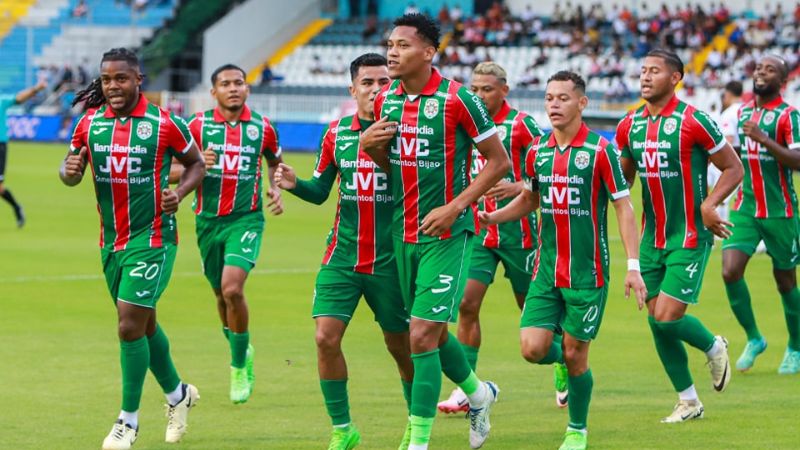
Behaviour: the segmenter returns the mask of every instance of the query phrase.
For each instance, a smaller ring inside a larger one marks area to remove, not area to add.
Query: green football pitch
[[[66,146],[11,142],[6,183],[24,206],[29,223],[22,230],[16,229],[10,207],[0,202],[0,365],[0,449],[97,449],[115,419],[120,403],[120,374],[115,312],[101,275],[98,241],[99,225],[90,180],[72,189],[61,184],[56,173]],[[335,209],[335,197],[322,207],[303,203],[286,193],[284,216],[268,218],[261,258],[247,285],[252,340],[256,349],[256,388],[248,404],[234,406],[228,401],[229,351],[221,332],[210,288],[201,274],[189,199],[178,212],[181,242],[171,283],[159,304],[159,320],[170,338],[174,360],[183,379],[198,386],[202,399],[190,416],[190,430],[179,447],[189,449],[325,449],[330,429],[318,384],[312,321],[309,316],[315,276]],[[613,271],[609,301],[599,338],[592,346],[591,363],[596,383],[589,418],[590,444],[593,449],[754,449],[784,449],[800,447],[800,376],[780,376],[775,372],[785,349],[786,334],[780,301],[772,280],[770,260],[761,254],[753,259],[747,275],[760,325],[771,345],[748,374],[734,373],[730,386],[722,395],[713,391],[704,355],[690,348],[690,363],[707,418],[682,425],[661,425],[658,420],[669,413],[677,399],[656,355],[644,313],[636,310],[634,301],[624,299],[621,283],[625,261],[615,225],[610,226]],[[480,377],[496,381],[502,391],[492,415],[492,433],[486,449],[555,449],[560,444],[568,413],[555,407],[551,368],[528,365],[519,355],[517,310],[507,282],[501,276],[484,302],[482,321],[484,335],[478,368]],[[369,311],[362,305],[343,342],[350,369],[351,413],[362,433],[364,449],[395,449],[405,428],[406,413],[398,375]],[[730,339],[732,360],[737,358],[746,340],[728,307],[720,274],[720,251],[717,245],[709,264],[700,305],[691,309],[711,330]],[[141,406],[139,439],[134,448],[169,448],[164,442],[164,399],[154,378],[148,376]],[[439,416],[433,428],[432,448],[468,449],[468,420]],[[285,161],[296,166],[302,176],[310,176],[312,156],[287,153]],[[442,396],[448,395],[452,385],[445,379]]]

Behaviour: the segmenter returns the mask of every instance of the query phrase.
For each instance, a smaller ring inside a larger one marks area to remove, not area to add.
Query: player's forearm
[[[539,205],[538,194],[525,190],[517,196],[508,204],[504,207],[490,214],[493,223],[503,223],[517,221],[528,215],[537,209]]]
[[[326,189],[317,179],[307,180],[297,179],[296,181],[296,185],[293,189],[287,190],[294,195],[303,200],[318,205],[320,205],[326,201],[330,192],[330,188]]]
[[[179,182],[175,190],[178,194],[180,201],[190,193],[197,189],[205,176],[206,172],[204,161],[200,158],[199,158],[185,166],[182,174],[180,175]]]
[[[715,207],[723,203],[739,185],[743,178],[743,167],[740,161],[738,159],[736,163],[724,168],[714,188],[709,194],[704,203]]]
[[[35,86],[18,92],[15,98],[16,103],[20,104],[25,102],[29,100],[35,96],[42,89],[38,86]]]
[[[625,197],[613,202],[617,215],[619,232],[621,237],[626,254],[628,259],[639,259],[639,238],[636,226],[633,207],[630,201],[630,197]]]
[[[183,166],[179,163],[172,162],[170,169],[170,172],[168,177],[168,181],[171,185],[179,182],[185,170]]]
[[[487,158],[487,163],[476,178],[455,198],[451,202],[459,211],[467,208],[479,199],[484,193],[497,184],[510,169],[510,163],[503,149],[502,158]]]
[[[800,170],[800,151],[796,150],[792,150],[779,144],[774,140],[768,137],[762,144],[768,151],[781,164],[793,170]]]

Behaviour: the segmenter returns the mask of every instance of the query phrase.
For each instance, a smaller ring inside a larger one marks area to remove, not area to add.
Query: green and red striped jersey
[[[476,217],[472,207],[465,208],[459,215],[451,228],[439,237],[426,236],[420,230],[421,222],[431,210],[449,203],[468,186],[473,143],[479,143],[497,132],[482,100],[460,84],[443,77],[433,68],[430,80],[419,95],[408,95],[399,79],[384,87],[375,100],[375,118],[385,118],[398,123],[396,137],[390,141],[389,156],[391,167],[390,181],[394,203],[394,236],[408,243],[421,243],[447,239],[464,231],[475,233]]]
[[[86,111],[79,119],[74,129],[71,144],[71,151],[77,155],[82,147],[88,147],[89,167],[91,167],[101,223],[100,247],[112,251],[147,247],[154,248],[162,247],[164,243],[177,243],[177,227],[174,215],[164,214],[161,209],[161,194],[163,189],[169,188],[168,179],[173,154],[189,152],[193,141],[185,121],[149,102],[141,95],[130,117],[120,118],[106,105]]]
[[[616,141],[624,158],[632,158],[635,162],[642,185],[643,209],[642,244],[661,249],[695,248],[700,244],[713,241],[712,233],[703,225],[700,207],[707,195],[707,170],[709,156],[722,149],[727,143],[720,129],[709,116],[673,96],[658,116],[652,116],[644,105],[628,113],[617,126]]]
[[[337,208],[333,226],[328,238],[327,248],[321,264],[343,268],[361,273],[374,274],[375,270],[393,262],[394,254],[391,236],[393,203],[387,174],[374,163],[361,147],[359,140],[362,129],[372,122],[361,123],[355,116],[348,116],[330,123],[323,136],[314,171],[314,179],[329,191],[337,174],[339,180]]]
[[[591,288],[603,286],[609,279],[609,253],[607,231],[607,208],[609,199],[616,200],[630,195],[620,164],[617,150],[606,140],[583,125],[568,147],[561,149],[552,133],[535,138],[525,160],[525,176],[526,188],[540,195],[539,243],[533,270],[533,279],[542,278],[560,288]]]
[[[798,207],[796,193],[793,185],[792,170],[784,166],[763,146],[743,134],[742,127],[748,121],[754,121],[762,131],[779,144],[792,150],[800,150],[800,113],[780,97],[759,108],[754,101],[747,102],[739,111],[738,130],[742,144],[740,152],[744,168],[744,178],[734,208],[743,213],[758,218],[796,217]]]
[[[535,120],[527,114],[513,108],[506,101],[493,119],[498,131],[499,136],[511,160],[511,168],[502,181],[512,183],[522,181],[524,159],[526,150],[534,138],[543,134]],[[532,213],[518,221],[505,223],[481,228],[478,237],[483,246],[489,248],[517,248],[532,249],[536,244],[535,230],[536,214]],[[479,211],[493,212],[506,206],[513,198],[498,200],[488,197],[483,197],[476,203]],[[486,164],[486,159],[474,148],[471,175],[473,180]]]
[[[262,191],[263,187],[262,156],[270,160],[278,158],[281,153],[276,130],[268,119],[244,106],[238,122],[227,123],[217,108],[196,114],[189,123],[189,128],[199,147],[204,150],[210,146],[217,156],[217,161],[214,167],[210,168],[200,187],[196,191],[194,206],[195,213],[206,218],[211,218],[257,211],[262,211]]]

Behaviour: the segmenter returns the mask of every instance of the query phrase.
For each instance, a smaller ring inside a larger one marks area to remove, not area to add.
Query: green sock
[[[230,329],[228,327],[224,326],[223,325],[222,331],[224,336],[226,340],[229,340]]]
[[[149,346],[146,338],[143,337],[133,341],[120,341],[120,358],[122,373],[122,404],[121,408],[123,411],[132,412],[138,411],[139,407],[145,378],[148,368],[150,357]]]
[[[246,354],[249,343],[249,332],[240,333],[232,332],[229,333],[229,341],[231,352],[231,366],[240,369],[245,367],[246,361]]]
[[[467,396],[470,396],[476,392],[479,388],[481,383],[475,372],[471,371],[466,379],[458,385]]]
[[[569,422],[568,426],[573,429],[582,430],[587,428],[587,422],[589,406],[593,387],[593,379],[591,369],[580,375],[568,377],[569,400],[568,408],[569,412]]]
[[[328,414],[334,426],[347,424],[351,422],[347,389],[347,379],[331,380],[320,379],[320,384]]]
[[[657,324],[663,332],[692,346],[704,352],[710,351],[715,342],[715,337],[702,323],[699,319],[687,314],[683,317],[674,321],[657,322]]]
[[[478,358],[479,348],[463,344],[461,344],[462,350],[466,357],[468,363],[470,367],[473,371],[476,371],[477,362]]]
[[[156,323],[156,331],[152,336],[148,337],[149,355],[149,367],[162,389],[164,393],[173,392],[180,383],[180,378],[178,374],[171,358],[169,342],[167,337],[160,325]]]
[[[414,374],[412,390],[411,417],[416,416],[424,418],[435,418],[436,406],[441,391],[442,373],[442,367],[439,355],[439,348],[432,351],[423,353],[412,354],[411,357],[414,367]]]
[[[725,286],[730,305],[735,317],[746,333],[748,340],[755,340],[763,338],[758,329],[751,304],[751,297],[745,280],[743,278],[732,283],[726,283]]]
[[[785,319],[789,336],[788,346],[791,350],[800,351],[800,292],[796,286],[795,288],[785,293],[781,293],[784,309]]]
[[[461,345],[455,336],[448,332],[448,339],[438,348],[441,365],[441,372],[457,385],[459,385],[465,381],[472,371],[470,367]]]
[[[432,426],[434,419],[433,417],[423,417],[412,415],[408,418],[411,425],[411,430],[410,443],[413,445],[427,444],[430,439]]]
[[[656,349],[659,357],[666,372],[676,391],[680,392],[690,387],[693,383],[688,364],[688,355],[682,342],[678,339],[663,332],[656,321],[652,316],[648,316],[648,320],[653,336]]]
[[[413,381],[408,381],[401,379],[403,394],[405,400],[407,404],[407,407],[410,413],[412,399],[412,391]]]
[[[564,363],[563,354],[560,336],[558,340],[556,340],[555,335],[548,352],[537,364],[544,365],[556,363]]]

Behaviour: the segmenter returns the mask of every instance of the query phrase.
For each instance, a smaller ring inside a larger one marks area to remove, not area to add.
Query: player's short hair
[[[375,53],[367,53],[359,56],[352,61],[349,68],[351,80],[355,80],[361,67],[372,67],[387,66],[387,59],[382,55]]]
[[[768,53],[761,58],[771,58],[779,62],[779,67],[781,71],[781,77],[784,81],[787,79],[790,72],[788,63],[784,58],[779,55],[772,53]]]
[[[417,35],[438,50],[440,44],[441,30],[439,24],[428,16],[418,13],[413,13],[411,14],[406,14],[396,19],[393,23],[394,27],[405,26],[414,27],[417,31]]]
[[[675,72],[679,72],[681,75],[681,80],[685,73],[684,64],[678,55],[674,51],[662,48],[658,48],[650,51],[646,54],[646,57],[657,57],[662,59],[666,64],[669,67]]]
[[[85,88],[77,92],[72,102],[72,107],[83,102],[85,109],[101,107],[105,102],[105,98],[102,91],[102,86],[100,78],[96,78]],[[135,52],[126,48],[113,48],[103,54],[101,60],[101,64],[110,61],[123,61],[138,72],[140,68],[139,60]]]
[[[229,63],[221,66],[214,70],[210,78],[211,80],[212,86],[215,85],[217,78],[221,72],[228,70],[239,70],[246,79],[247,75],[246,72],[240,67],[234,64]]]
[[[743,93],[743,85],[741,82],[733,80],[728,82],[724,87],[724,91],[729,92],[737,97],[741,97]]]
[[[578,91],[583,95],[586,91],[586,83],[584,79],[577,73],[572,71],[563,70],[555,73],[547,80],[547,85],[552,81],[572,81],[574,84],[574,90]]]
[[[133,51],[126,48],[113,48],[108,51],[104,53],[101,60],[101,64],[108,61],[123,61],[129,64],[130,66],[140,68],[139,60],[137,56]]]
[[[480,63],[473,69],[473,75],[488,75],[495,76],[499,80],[506,84],[507,80],[507,74],[504,68],[497,63],[490,61]]]

